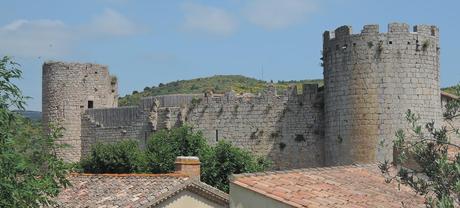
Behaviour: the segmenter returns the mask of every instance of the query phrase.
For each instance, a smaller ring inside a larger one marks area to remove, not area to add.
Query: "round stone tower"
[[[326,31],[323,36],[323,55],[325,90],[325,165],[336,165],[356,163],[365,163],[386,160],[392,160],[392,142],[395,138],[395,132],[399,129],[408,125],[404,114],[410,109],[421,116],[421,122],[436,121],[441,117],[439,74],[439,30],[436,26],[417,25],[411,33],[407,24],[391,23],[388,27],[388,33],[379,33],[379,25],[365,25],[360,34],[353,34],[350,26],[341,26],[333,32]]]
[[[58,139],[58,144],[65,144],[69,146],[58,150],[58,155],[68,161],[72,162],[79,161],[81,153],[81,116],[84,111],[89,108],[95,108],[116,107],[118,103],[117,81],[116,77],[110,75],[107,66],[92,64],[53,62],[47,62],[43,64],[42,83],[42,109],[43,123],[45,131],[49,131],[49,126],[58,124],[64,128],[62,138]]]

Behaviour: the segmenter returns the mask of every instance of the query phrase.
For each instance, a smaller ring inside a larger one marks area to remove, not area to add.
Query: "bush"
[[[208,146],[201,132],[193,132],[191,127],[187,126],[173,129],[170,131],[161,131],[153,136],[149,141],[146,154],[149,162],[149,170],[155,173],[162,173],[174,171],[174,164],[176,156],[199,156],[201,163],[201,177],[202,181],[223,191],[229,192],[229,184],[228,175],[235,174],[262,171],[267,169],[272,165],[269,161],[261,157],[257,157],[247,151],[232,145],[228,142],[220,141],[216,146],[212,147]]]
[[[147,159],[148,157],[149,171],[156,173],[165,173],[174,171],[175,166],[174,163],[177,156],[197,156],[201,158],[204,154],[209,149],[201,132],[193,132],[191,127],[185,125],[170,131],[166,130],[162,130],[155,134],[153,136],[148,142],[146,151]]]
[[[242,149],[231,145],[229,142],[221,141],[216,146],[211,148],[211,151],[202,158],[202,172],[201,177],[202,181],[223,191],[228,192],[229,190],[229,182],[228,175],[235,174],[257,172],[267,170],[271,166],[271,162],[262,157],[257,157],[248,151]]]
[[[84,171],[88,173],[130,173],[137,172],[166,173],[175,171],[175,159],[179,156],[199,156],[201,163],[201,177],[202,181],[223,191],[229,192],[229,184],[228,175],[235,174],[262,171],[267,169],[272,165],[269,161],[261,157],[255,156],[248,151],[236,147],[225,141],[221,141],[214,147],[209,146],[201,132],[193,132],[191,127],[186,125],[181,127],[170,130],[162,130],[154,134],[149,140],[145,152],[140,151],[136,142],[130,141],[125,141],[114,144],[98,144],[93,147],[89,156],[82,161],[81,165]],[[72,169],[78,169],[77,165]]]
[[[103,144],[99,143],[93,146],[91,150],[90,154],[81,161],[81,166],[85,172],[90,173],[131,173],[144,172],[146,166],[144,153],[140,150],[136,141],[126,140],[127,141],[122,141],[112,144]]]

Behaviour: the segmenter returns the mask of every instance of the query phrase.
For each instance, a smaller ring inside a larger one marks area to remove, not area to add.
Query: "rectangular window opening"
[[[91,100],[89,100],[88,103],[88,109],[92,109],[94,106],[94,102]]]

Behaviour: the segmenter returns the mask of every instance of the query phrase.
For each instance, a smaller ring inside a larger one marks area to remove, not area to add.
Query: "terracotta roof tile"
[[[368,207],[401,207],[401,202],[404,202],[407,207],[424,207],[424,198],[415,194],[409,187],[401,186],[400,191],[396,183],[386,183],[376,163],[367,165],[357,165],[322,168],[303,169],[287,171],[271,172],[252,174],[234,175],[231,182],[279,201],[287,203],[297,207],[337,207],[345,208]]]
[[[71,174],[68,178],[72,186],[62,190],[56,200],[60,207],[133,207],[151,207],[185,189],[190,190],[201,195],[210,200],[228,206],[228,195],[204,183],[195,180],[180,174]]]

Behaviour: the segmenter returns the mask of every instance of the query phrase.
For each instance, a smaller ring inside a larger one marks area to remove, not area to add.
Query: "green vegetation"
[[[456,89],[457,86],[450,86],[452,87],[441,88],[442,91],[455,95],[460,96],[460,94]]]
[[[170,131],[163,130],[153,135],[153,136],[148,142],[146,153],[149,163],[149,171],[155,173],[159,173],[174,172],[175,167],[174,163],[177,156],[197,156],[201,159],[210,150],[201,132],[193,132],[191,128],[187,126],[182,126],[184,127],[176,128]]]
[[[55,149],[58,148],[54,143],[55,139],[61,136],[59,128],[53,128],[50,134],[45,135],[41,132],[41,128],[22,117],[18,114],[11,111],[11,109],[17,109],[23,112],[26,99],[13,81],[21,78],[22,73],[18,64],[7,57],[0,58],[0,207],[39,207],[48,206],[54,204],[52,200],[59,192],[61,188],[70,185],[66,178],[70,166],[56,156]]]
[[[146,150],[142,152],[138,149],[136,142],[119,142],[115,144],[99,144],[93,147],[90,154],[82,163],[84,171],[88,173],[134,173],[138,172],[157,173],[166,173],[174,171],[174,163],[177,156],[199,156],[201,163],[201,180],[206,183],[227,192],[229,191],[229,183],[228,176],[234,174],[263,171],[269,168],[271,163],[264,158],[255,156],[248,151],[233,146],[229,143],[221,140],[217,145],[212,147],[208,145],[201,132],[193,132],[191,127],[185,125],[181,127],[173,129],[169,131],[165,130],[158,132],[149,139]]]
[[[386,177],[388,182],[395,180],[399,183],[407,185],[421,195],[425,197],[427,206],[428,207],[449,208],[458,207],[459,203],[460,189],[460,146],[456,143],[452,142],[454,137],[460,138],[460,132],[458,127],[452,125],[453,119],[460,119],[460,100],[453,100],[446,105],[446,110],[444,113],[444,118],[447,124],[438,128],[434,121],[424,124],[419,124],[420,116],[408,110],[406,114],[406,118],[411,127],[408,132],[401,129],[396,132],[396,138],[394,142],[394,148],[398,155],[395,159],[396,164],[403,164],[406,168],[399,168],[395,174],[392,174],[392,167],[387,160],[379,166]],[[460,85],[452,88],[456,90],[456,94],[460,94]]]
[[[100,173],[130,173],[145,172],[146,162],[143,152],[140,149],[136,141],[126,140],[127,141],[122,141],[112,144],[103,144],[99,143],[93,146],[90,153],[87,157],[83,158],[81,162],[81,166],[85,172]]]
[[[212,91],[215,93],[224,93],[233,90],[237,93],[257,93],[266,89],[267,82],[259,80],[238,75],[221,75],[204,78],[200,78],[189,80],[176,81],[165,84],[160,83],[159,86],[145,87],[142,92],[134,91],[131,95],[127,95],[119,99],[119,105],[122,106],[134,105],[138,103],[142,97],[172,94],[184,94],[203,93],[208,91]],[[279,92],[281,92],[287,89],[289,85],[296,84],[301,93],[302,84],[318,84],[322,87],[323,81],[319,79],[318,80],[280,81],[274,84]]]

